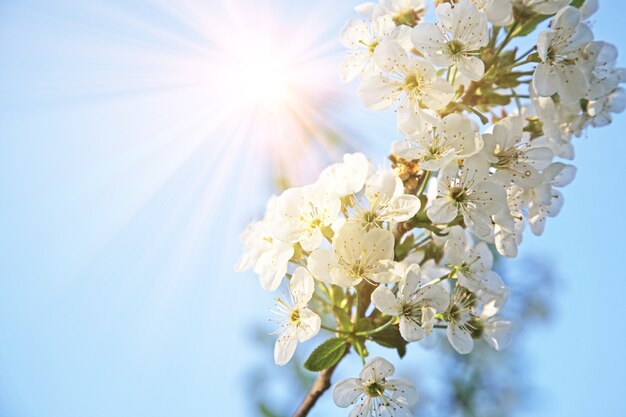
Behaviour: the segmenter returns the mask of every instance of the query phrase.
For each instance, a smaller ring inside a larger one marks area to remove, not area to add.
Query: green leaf
[[[345,339],[337,338],[332,338],[325,341],[314,350],[304,364],[304,366],[308,371],[318,372],[331,367],[337,363],[343,356],[345,351],[347,342]]]
[[[398,326],[390,326],[379,332],[372,335],[371,338],[373,341],[384,347],[392,348],[396,349],[400,358],[404,357],[406,353],[406,348],[407,342],[401,337]]]

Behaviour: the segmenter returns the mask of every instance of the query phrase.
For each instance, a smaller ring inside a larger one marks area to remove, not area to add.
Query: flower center
[[[309,223],[309,225],[311,229],[315,229],[321,226],[322,226],[323,222],[320,218],[316,217],[312,219],[311,219]]]
[[[452,40],[447,43],[447,46],[449,51],[452,56],[457,56],[461,54],[464,50],[464,44],[457,40]]]
[[[444,319],[447,321],[452,322],[457,322],[461,320],[461,308],[456,305],[452,305],[449,309],[444,315]]]
[[[384,392],[384,387],[377,381],[370,384],[366,387],[366,392],[368,396],[373,398],[382,396]]]
[[[408,303],[403,303],[401,309],[403,317],[404,316],[412,316],[414,312],[414,307],[412,303],[406,302]]]
[[[462,203],[466,201],[468,196],[467,197],[467,193],[465,189],[461,187],[455,187],[450,190],[450,194],[449,194],[451,199],[458,203]]]
[[[293,309],[291,312],[289,319],[289,321],[297,325],[300,323],[301,316],[300,311],[299,309]]]
[[[350,271],[355,278],[359,278],[363,276],[366,271],[366,267],[367,266],[363,265],[360,261],[353,265],[352,266],[351,271]]]
[[[362,214],[362,224],[365,229],[368,230],[373,227],[380,227],[379,214],[375,211],[367,211]]]
[[[375,50],[379,43],[378,41],[373,41],[372,43],[367,46],[370,54],[373,54]]]
[[[405,91],[410,92],[417,92],[420,90],[422,82],[422,78],[414,74],[410,74],[406,76],[403,87]]]
[[[504,149],[500,149],[497,146],[494,153],[498,158],[498,162],[496,163],[496,167],[499,168],[507,167],[518,159],[518,151],[514,148]]]
[[[406,25],[412,27],[416,26],[419,22],[424,14],[425,10],[424,8],[419,8],[415,9],[411,8],[408,8],[401,11],[393,17],[393,22],[397,25],[395,26]]]

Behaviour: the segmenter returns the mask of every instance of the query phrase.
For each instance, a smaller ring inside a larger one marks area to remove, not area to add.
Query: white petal
[[[383,358],[377,357],[371,360],[365,365],[363,369],[359,375],[359,378],[364,381],[370,378],[377,380],[391,376],[395,371],[394,366],[389,362]]]
[[[435,223],[439,224],[443,224],[451,222],[456,216],[458,212],[457,208],[452,201],[447,198],[444,197],[435,199],[431,206],[427,210],[427,214],[430,219]]]
[[[577,170],[575,166],[562,163],[556,162],[547,167],[543,172],[546,178],[550,180],[553,186],[558,187],[563,187],[568,185],[574,180]]]
[[[402,399],[405,401],[402,401],[406,406],[411,407],[416,403],[418,399],[418,395],[416,390],[413,384],[407,381],[403,380],[390,380],[385,383],[385,389],[390,391],[390,397],[394,399]],[[409,411],[408,415],[409,417],[412,415]]]
[[[378,286],[374,291],[371,296],[371,300],[373,304],[377,309],[386,314],[390,316],[400,316],[402,312],[401,309],[401,304],[400,302],[389,288],[384,286]]]
[[[403,192],[404,187],[400,178],[390,171],[380,171],[373,175],[367,180],[365,192],[366,197],[373,207],[377,203],[384,205],[396,195]]]
[[[436,110],[440,109],[448,105],[454,96],[454,89],[447,81],[438,77],[436,77],[430,80],[430,85],[424,91],[422,98],[424,104],[431,109]]]
[[[536,68],[532,80],[532,82],[535,89],[540,96],[549,97],[556,93],[560,85],[560,79],[554,67],[547,64],[539,63]]]
[[[307,269],[298,266],[294,272],[289,284],[291,293],[298,304],[305,305],[311,299],[315,289],[314,279]]]
[[[323,236],[322,232],[319,227],[315,227],[310,233],[305,235],[300,241],[302,247],[305,251],[310,252],[320,247],[323,240]]]
[[[460,226],[454,226],[449,229],[447,239],[444,246],[445,263],[459,266],[465,262],[466,255],[469,249],[469,240],[465,229]]]
[[[326,249],[320,248],[312,252],[308,258],[307,267],[313,277],[323,282],[330,283],[331,279],[331,271],[338,267],[337,260],[333,253]]]
[[[347,271],[343,268],[338,267],[333,269],[330,274],[331,277],[329,283],[339,286],[343,288],[347,288],[352,287],[358,284],[362,279],[362,277],[355,277],[347,273]]]
[[[400,284],[399,291],[398,293],[400,298],[405,300],[409,298],[414,294],[415,294],[421,282],[421,267],[417,264],[413,264],[404,269],[404,280]],[[407,262],[406,258],[403,262]]]
[[[295,334],[289,333],[283,333],[277,340],[275,345],[274,354],[274,359],[276,364],[280,366],[285,365],[293,356],[295,352],[298,343]]]
[[[374,51],[374,61],[376,65],[385,71],[392,73],[405,64],[407,60],[407,55],[404,49],[396,42],[390,39],[386,39],[379,44]]]
[[[341,32],[340,37],[342,43],[344,47],[353,49],[360,48],[364,48],[363,44],[368,45],[373,41],[368,23],[360,19],[350,19],[345,25]]]
[[[365,396],[362,402],[358,403],[351,411],[348,417],[373,417],[372,404],[372,398],[368,396]]]
[[[275,291],[280,284],[288,269],[288,263],[293,255],[293,245],[276,240],[272,244],[272,248],[260,255],[253,270],[259,275],[260,283],[263,289],[267,291]]]
[[[496,350],[499,351],[505,348],[511,342],[513,327],[512,329],[512,322],[500,320],[486,323],[483,334],[484,339]]]
[[[570,102],[578,100],[584,97],[588,90],[588,83],[585,75],[578,66],[572,65],[561,64],[556,66],[556,70],[560,80],[560,88],[558,89],[558,93],[565,102]]]
[[[333,249],[336,255],[349,263],[353,263],[362,258],[366,259],[372,264],[382,260],[392,260],[394,255],[394,241],[393,234],[387,230],[376,228],[365,231],[359,224],[350,222],[343,226],[336,235],[333,240]]]
[[[489,215],[482,211],[473,210],[469,211],[470,210],[463,212],[463,217],[466,224],[469,229],[481,238],[485,238],[491,234],[491,227],[492,223]]]
[[[483,144],[482,138],[478,132],[476,127],[471,120],[459,114],[453,113],[442,119],[442,134],[446,142],[450,144],[454,148],[456,155],[463,158],[468,157],[476,153],[482,148]]]
[[[446,40],[440,29],[435,24],[429,23],[420,23],[411,31],[411,39],[416,49],[428,55],[438,66],[448,66],[452,64],[452,60],[441,52],[446,46]]]
[[[553,30],[549,29],[541,32],[538,37],[537,44],[537,51],[539,56],[542,61],[547,61],[548,53],[552,44],[553,44],[555,38],[558,34]]]
[[[456,351],[461,354],[467,354],[471,352],[473,348],[473,341],[471,335],[466,331],[462,329],[457,325],[453,324],[449,324],[447,330],[447,336],[449,341]]]
[[[546,0],[544,1],[538,1],[533,4],[532,8],[536,13],[541,14],[548,15],[552,15],[556,13],[571,2],[571,0]]]
[[[392,80],[379,75],[363,79],[358,91],[361,99],[365,106],[373,110],[382,110],[387,108],[393,104],[396,100],[397,96],[402,90],[400,85]]]
[[[480,58],[473,56],[466,57],[462,57],[459,61],[455,62],[459,72],[467,77],[471,80],[475,81],[479,81],[483,77],[485,68],[483,62]]]
[[[577,27],[579,24],[581,19],[580,12],[578,9],[572,6],[567,6],[560,9],[552,21],[551,28],[557,31],[562,30],[570,30]],[[542,8],[538,7],[534,10],[541,13],[540,9]],[[569,2],[565,2],[565,0],[561,0],[562,3],[566,3],[562,6],[564,6]],[[548,3],[546,0],[544,3]]]
[[[355,378],[350,378],[339,381],[335,386],[333,390],[333,400],[338,407],[345,408],[350,406],[356,403],[360,396],[364,394],[364,389],[359,380]]]
[[[368,58],[367,51],[350,51],[346,56],[342,62],[339,69],[340,75],[340,81],[343,83],[347,83],[353,80],[361,73],[362,69]]]
[[[421,206],[421,202],[417,196],[405,194],[393,198],[387,205],[383,212],[383,220],[392,220],[398,222],[406,221],[412,218],[419,210]]]
[[[438,312],[443,312],[448,309],[449,303],[449,293],[442,285],[436,284],[434,285],[428,285],[420,289],[416,297],[419,302],[425,306],[434,308]]]
[[[319,332],[321,325],[321,320],[319,315],[307,308],[305,308],[300,311],[301,317],[301,322],[296,331],[297,337],[299,342],[303,342],[312,338],[316,336]]]
[[[400,317],[399,330],[402,337],[408,342],[413,342],[418,341],[424,338],[426,334],[424,330],[413,320],[409,318],[403,316]]]

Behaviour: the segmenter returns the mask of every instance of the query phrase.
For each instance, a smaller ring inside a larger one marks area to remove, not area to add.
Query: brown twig
[[[320,372],[307,393],[305,397],[292,417],[306,417],[317,401],[323,394],[326,391],[331,387],[331,376],[341,360],[341,358],[336,364],[331,367]],[[350,347],[347,344],[344,356],[349,352]]]
[[[403,222],[399,222],[394,229],[393,232],[394,237],[395,241],[395,246],[397,246],[401,241],[403,237],[408,231],[412,230],[414,226],[412,225],[411,221],[405,221]]]

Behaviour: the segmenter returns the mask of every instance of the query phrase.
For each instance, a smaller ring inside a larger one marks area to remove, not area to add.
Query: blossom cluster
[[[340,70],[342,82],[360,79],[359,94],[365,106],[373,110],[396,109],[398,133],[404,138],[391,144],[390,169],[376,167],[361,153],[345,154],[342,162],[327,167],[314,184],[289,189],[269,200],[264,218],[250,225],[242,236],[245,252],[237,269],[254,269],[264,290],[277,291],[285,280],[288,292],[277,299],[275,312],[280,317],[274,353],[275,362],[282,366],[292,358],[298,344],[313,338],[323,329],[333,336],[313,351],[304,366],[312,372],[332,368],[352,349],[360,356],[365,366],[359,377],[342,381],[334,387],[334,401],[339,407],[356,406],[350,415],[411,415],[409,409],[417,399],[415,389],[406,381],[388,379],[395,368],[385,359],[375,358],[366,363],[370,343],[395,348],[402,358],[408,343],[422,341],[441,329],[454,349],[462,355],[471,352],[478,338],[500,351],[511,339],[512,323],[497,316],[509,293],[500,275],[493,270],[495,256],[516,257],[525,227],[541,236],[547,218],[556,216],[564,205],[561,189],[574,179],[576,167],[560,160],[574,158],[573,139],[590,127],[604,126],[626,106],[626,93],[620,85],[626,78],[626,70],[616,67],[617,49],[607,42],[595,40],[588,21],[597,8],[596,0],[483,0],[437,1],[434,7],[435,23],[424,22],[428,6],[421,0],[382,0],[357,6],[361,18],[349,20],[340,37],[348,52]],[[514,44],[519,39],[525,39],[530,49],[521,53]]]

